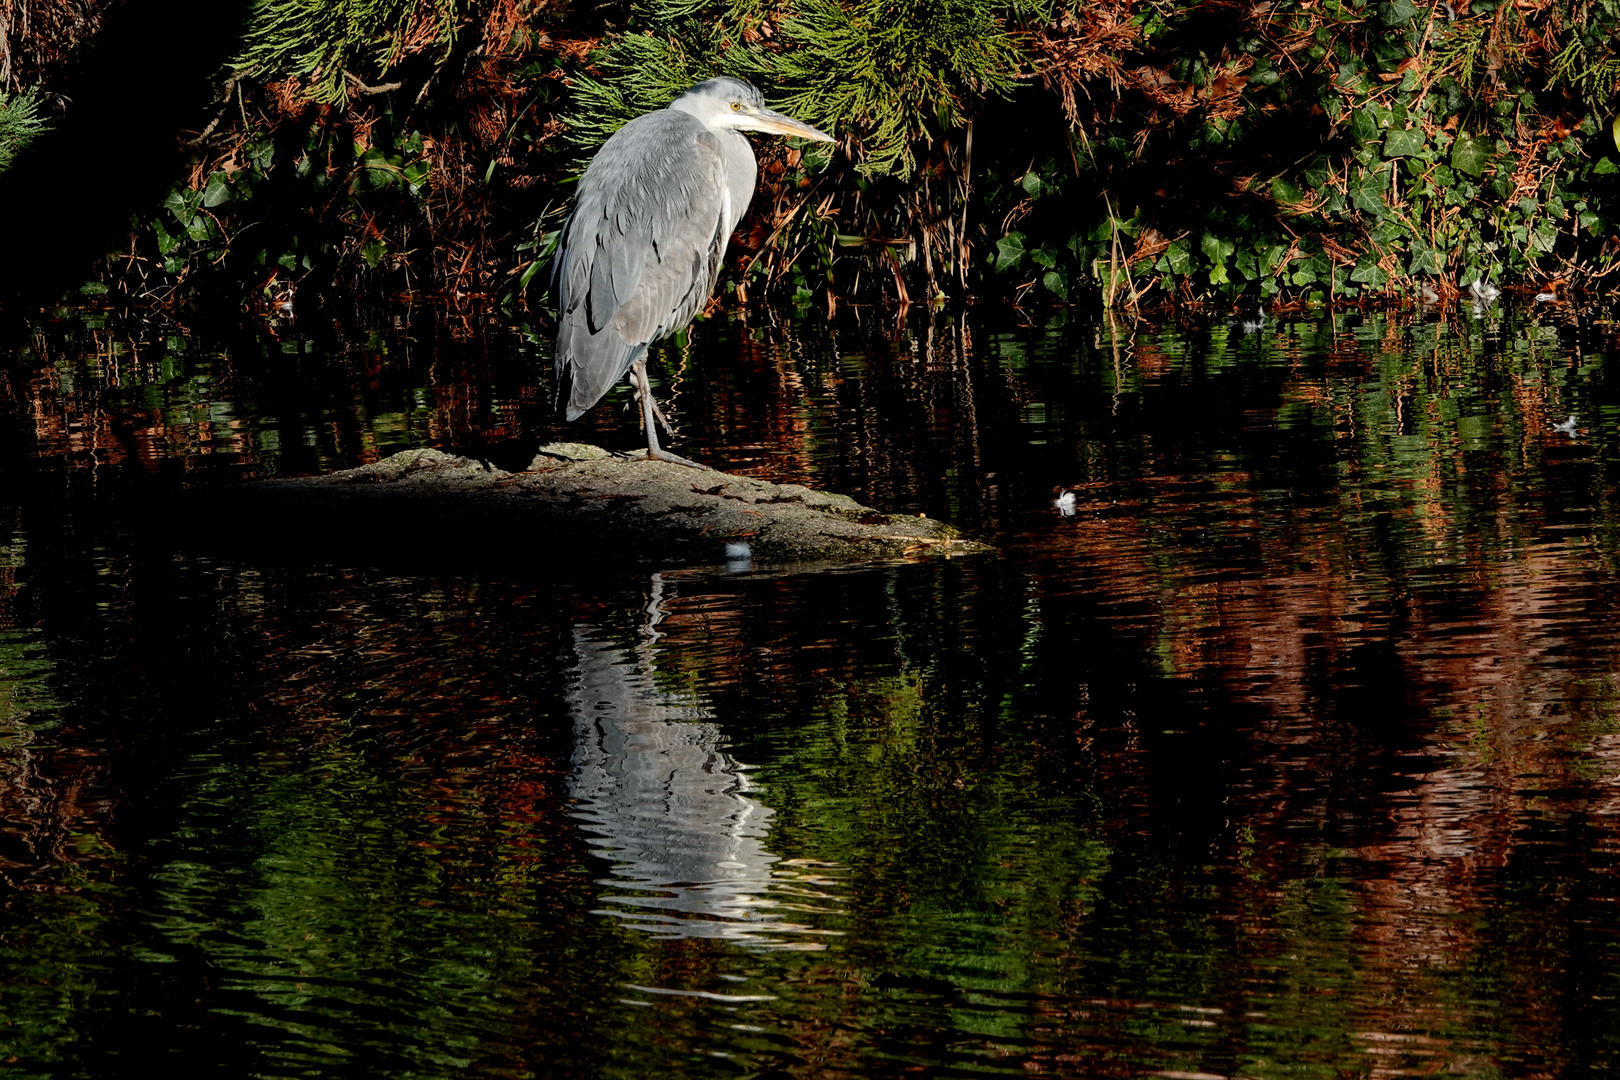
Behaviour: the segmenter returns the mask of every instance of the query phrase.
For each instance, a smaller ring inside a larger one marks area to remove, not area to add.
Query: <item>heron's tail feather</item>
[[[556,346],[556,365],[559,387],[567,386],[566,418],[572,421],[594,406],[628,371],[632,364],[645,353],[646,344],[627,344],[611,324],[592,334],[582,312],[571,312],[561,321]]]

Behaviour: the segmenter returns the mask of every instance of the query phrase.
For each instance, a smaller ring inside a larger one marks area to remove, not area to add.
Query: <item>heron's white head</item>
[[[693,116],[710,128],[758,131],[832,143],[833,137],[812,126],[765,107],[761,92],[749,83],[729,77],[718,77],[695,85],[678,97],[669,107]]]

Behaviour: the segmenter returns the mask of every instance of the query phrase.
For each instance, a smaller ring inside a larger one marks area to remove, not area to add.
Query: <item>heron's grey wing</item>
[[[606,142],[581,179],[575,210],[568,223],[558,257],[559,326],[556,353],[557,373],[572,381],[567,414],[571,420],[592,406],[619,379],[652,341],[684,325],[708,297],[734,220],[719,142],[699,121],[683,113],[664,110],[638,117]]]
[[[704,129],[694,140],[696,171],[667,204],[667,231],[655,240],[653,256],[645,262],[637,287],[611,320],[623,338],[630,341],[653,341],[682,329],[705,306],[713,289],[731,233],[744,208],[733,206],[733,186],[728,182],[726,158],[716,135]]]

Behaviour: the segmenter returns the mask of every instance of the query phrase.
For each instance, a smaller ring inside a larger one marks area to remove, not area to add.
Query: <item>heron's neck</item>
[[[719,125],[712,125],[700,115],[699,110],[701,106],[698,101],[689,101],[687,95],[682,95],[671,102],[667,108],[673,111],[679,111],[699,119],[706,127],[717,128]]]
[[[732,220],[728,222],[727,232],[733,229],[746,211],[755,189],[757,166],[751,146],[746,138],[735,130],[721,129],[715,131],[724,159],[727,185],[730,192],[732,208]]]

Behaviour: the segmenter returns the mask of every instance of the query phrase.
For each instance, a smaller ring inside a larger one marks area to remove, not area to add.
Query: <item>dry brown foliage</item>
[[[111,0],[0,0],[0,93],[40,87],[50,88],[54,79],[82,44],[94,38]]]
[[[1136,78],[1125,70],[1122,60],[1139,38],[1139,32],[1131,19],[1137,4],[1132,0],[1100,0],[1079,10],[1065,9],[1058,20],[1031,36],[1031,44],[1039,75],[1046,89],[1056,92],[1070,123],[1078,125],[1098,106],[1091,98],[1090,82],[1105,80],[1111,98],[1127,83],[1134,83]],[[1088,102],[1085,111],[1081,107],[1082,97]]]

